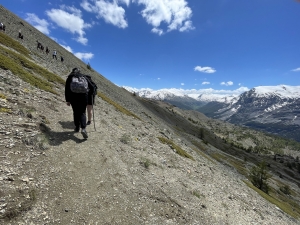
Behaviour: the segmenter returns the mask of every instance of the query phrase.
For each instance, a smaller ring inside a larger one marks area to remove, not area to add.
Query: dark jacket
[[[92,87],[90,83],[88,81],[89,88],[89,92],[87,93],[76,93],[72,92],[70,88],[70,84],[74,75],[74,73],[71,73],[68,77],[66,81],[65,88],[65,98],[66,102],[86,102],[87,104],[88,96],[88,95],[92,95],[91,91],[92,89]]]

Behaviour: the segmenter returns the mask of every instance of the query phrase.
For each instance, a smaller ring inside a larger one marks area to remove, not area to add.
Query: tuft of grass
[[[274,204],[286,213],[295,218],[295,219],[299,219],[300,217],[300,206],[294,202],[291,204],[288,202],[280,200],[271,196],[271,194],[267,194],[258,188],[256,187],[250,182],[244,180],[243,182],[249,187],[256,191],[259,194],[264,198],[273,204]]]
[[[7,98],[4,94],[0,93],[0,98],[2,99],[6,99]]]
[[[11,109],[6,108],[2,107],[0,107],[0,113],[11,113],[12,112]]]
[[[142,159],[142,161],[140,163],[141,165],[147,169],[148,169],[151,163],[149,159]]]
[[[2,32],[0,32],[0,43],[3,45],[13,49],[21,54],[26,56],[26,57],[30,58],[29,53],[30,55],[30,51],[17,41],[13,39],[4,33]]]
[[[171,148],[175,150],[177,154],[179,154],[181,156],[188,158],[192,160],[193,160],[195,159],[179,146],[177,145],[172,141],[163,137],[158,137],[159,141],[164,144],[168,144]]]
[[[112,100],[102,93],[101,92],[97,92],[97,95],[103,99],[103,100],[112,105],[119,111],[129,116],[131,116],[139,120],[141,120],[140,118],[120,105]]]
[[[121,138],[120,139],[121,142],[125,144],[127,144],[131,142],[131,140],[130,135],[126,134],[123,134]]]
[[[193,192],[192,190],[192,194],[195,196],[200,199],[202,197],[206,197],[202,194],[201,194],[198,192],[194,190]]]

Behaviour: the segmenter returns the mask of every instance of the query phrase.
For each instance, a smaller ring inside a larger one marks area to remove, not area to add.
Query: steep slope
[[[277,134],[284,137],[288,137],[298,141],[300,141],[300,117],[299,119],[300,108],[299,87],[283,86],[278,87],[260,87],[254,88],[249,91],[242,94],[237,102],[229,105],[222,109],[215,112],[214,117],[236,124],[242,125],[266,131],[270,133]]]
[[[173,116],[181,123],[179,129],[174,128],[173,120],[164,105],[149,104],[116,86],[96,72],[87,70],[85,64],[31,26],[0,6],[0,20],[7,24],[7,34],[18,41],[14,34],[22,27],[24,38],[21,44],[29,50],[29,54],[26,58],[53,73],[53,77],[65,78],[71,68],[80,66],[82,70],[92,75],[101,92],[96,100],[95,111],[95,131],[92,126],[88,127],[89,138],[86,142],[79,134],[73,132],[72,111],[64,102],[64,85],[58,81],[52,81],[26,66],[15,73],[7,69],[8,65],[1,64],[0,73],[0,96],[1,101],[0,120],[1,155],[0,174],[0,224],[222,224],[299,224],[299,221],[293,218],[274,205],[267,201],[242,181],[247,179],[233,169],[204,154],[204,150],[222,154],[220,150],[209,144],[205,144],[198,138],[188,132],[184,135],[184,126],[189,127],[184,118],[178,114]],[[48,58],[52,57],[36,51],[34,38],[26,39],[30,35],[37,38],[46,45],[55,48],[65,56],[64,65]],[[21,73],[52,85],[54,92],[39,89],[25,81]],[[0,52],[3,57],[12,58],[11,51],[16,52],[15,46],[0,46],[6,49]],[[296,196],[297,186],[287,181]],[[14,66],[19,66],[19,62],[14,61]],[[191,140],[201,144],[196,146]],[[209,142],[214,143],[212,135]],[[296,210],[294,217],[299,217]],[[8,35],[5,40],[10,40]]]

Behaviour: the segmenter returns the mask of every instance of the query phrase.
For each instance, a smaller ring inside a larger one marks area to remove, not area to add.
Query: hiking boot
[[[89,121],[85,124],[88,125],[92,124],[91,123],[91,121]]]
[[[81,132],[82,136],[86,139],[88,138],[88,135],[85,129],[82,129]]]
[[[76,128],[78,127],[75,127],[74,132],[79,132],[79,128],[80,127]]]

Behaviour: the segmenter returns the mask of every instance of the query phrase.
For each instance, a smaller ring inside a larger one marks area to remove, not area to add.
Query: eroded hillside
[[[254,163],[234,156],[221,150],[242,151],[235,146],[225,143],[223,139],[213,134],[205,126],[192,123],[184,112],[174,112],[169,106],[139,98],[116,86],[95,71],[88,70],[85,64],[63,48],[28,24],[0,6],[0,20],[6,22],[7,34],[0,33],[0,40],[0,128],[0,220],[1,224],[168,224],[299,224],[299,187],[294,183],[274,174],[271,183],[272,191],[268,197],[255,188],[247,178],[247,171]],[[80,134],[73,132],[72,111],[64,102],[64,80],[73,67],[79,67],[97,82],[99,89],[95,107],[95,130],[92,123],[88,128],[89,138],[85,141]],[[36,38],[65,56],[64,64],[56,60],[36,49]],[[291,193],[287,195],[280,192],[280,185],[289,184]],[[25,39],[19,40],[16,35],[21,26]],[[203,136],[198,134],[202,127]]]

